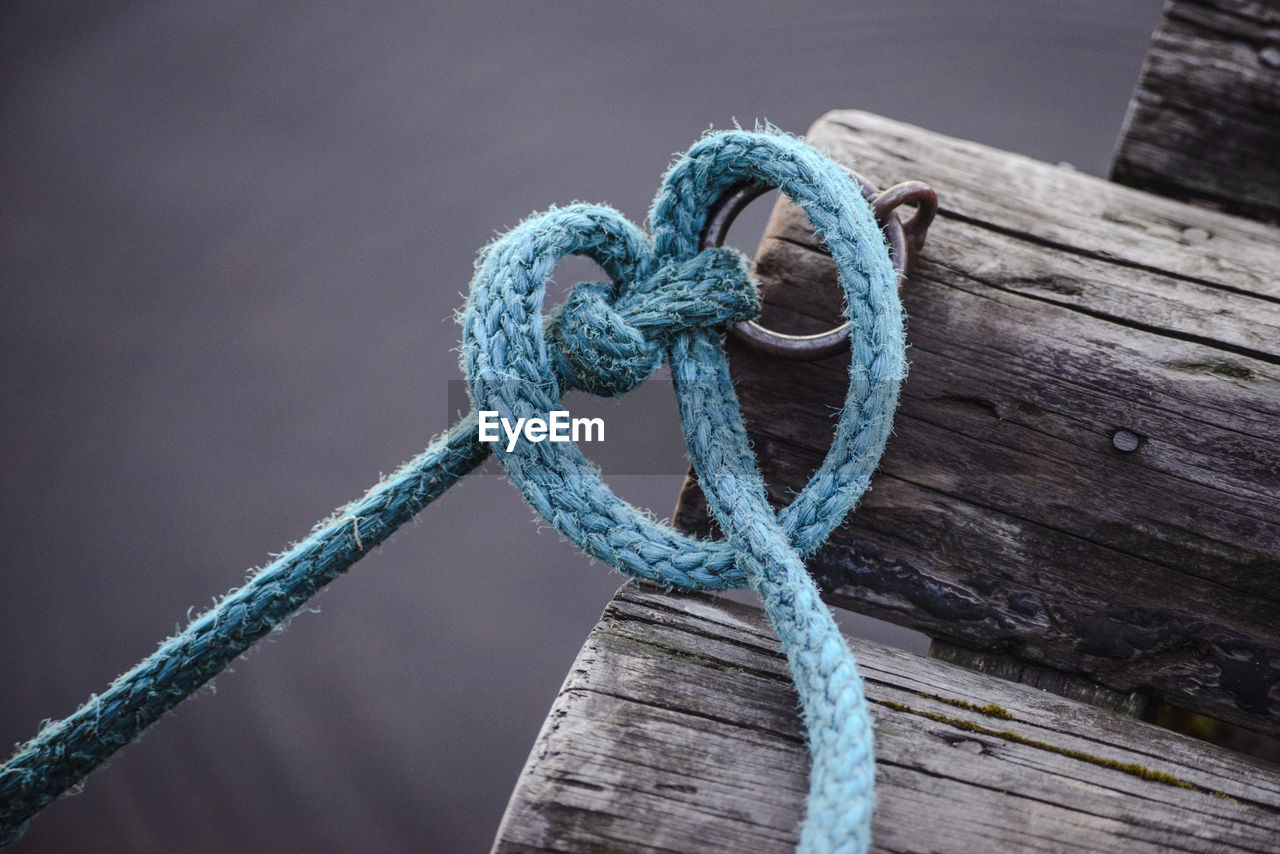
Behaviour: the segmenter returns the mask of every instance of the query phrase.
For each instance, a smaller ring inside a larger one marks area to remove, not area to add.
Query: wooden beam
[[[794,693],[775,636],[758,610],[702,595],[670,596],[648,586],[624,585],[587,641],[552,708],[513,795],[494,852],[792,852],[807,785],[807,756]],[[873,850],[883,852],[1045,851],[1220,852],[1269,850],[1280,836],[1280,778],[1275,767],[1083,704],[866,641],[851,640],[875,719],[878,776]]]
[[[1114,181],[1270,222],[1280,221],[1280,7],[1272,0],[1170,0],[1157,30],[1129,108],[1112,169]]]
[[[859,112],[834,112],[817,122],[808,139],[882,186],[914,177],[936,188],[943,208],[904,292],[911,370],[882,467],[862,505],[809,565],[831,602],[915,628],[950,644],[1009,655],[1123,692],[1142,692],[1171,704],[1264,731],[1280,731],[1280,283],[1280,230],[1144,193],[1072,171]],[[784,363],[731,344],[731,360],[745,414],[776,502],[804,484],[825,451],[847,383],[847,362]],[[794,332],[826,327],[839,310],[834,271],[796,208],[777,208],[756,261],[771,324]],[[692,485],[682,496],[676,523],[695,532],[710,528],[700,494]]]
[[[990,675],[1024,684],[1068,698],[1132,717],[1141,718],[1150,712],[1150,697],[1142,691],[1118,692],[1085,678],[1031,663],[1021,658],[996,652],[984,652],[933,640],[928,651],[928,657]]]

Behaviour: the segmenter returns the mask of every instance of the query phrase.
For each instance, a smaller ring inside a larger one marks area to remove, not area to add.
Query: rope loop
[[[905,338],[895,270],[883,235],[861,191],[841,168],[798,140],[778,134],[731,131],[702,138],[669,172],[650,213],[651,244],[611,209],[579,206],[532,217],[492,245],[477,268],[463,321],[463,363],[474,408],[512,419],[544,416],[561,407],[561,391],[576,386],[601,394],[619,394],[649,376],[665,354],[670,362],[690,460],[725,540],[699,540],[660,524],[614,495],[574,443],[518,442],[494,451],[530,504],[572,542],[629,575],[677,588],[717,589],[748,584],[759,594],[783,647],[804,711],[812,757],[809,793],[799,852],[863,852],[869,847],[874,767],[870,719],[852,655],[803,564],[866,491],[887,439],[905,370]],[[834,258],[845,295],[850,334],[850,383],[831,449],[809,483],[779,515],[773,511],[748,438],[716,326],[755,311],[757,297],[744,291],[745,265],[741,259],[699,247],[709,211],[723,194],[746,180],[775,186],[802,207]],[[614,280],[578,287],[561,313],[544,324],[541,313],[547,278],[558,259],[572,252],[596,259]],[[633,256],[639,276],[617,275],[605,262]],[[614,248],[609,231],[635,240]]]
[[[543,417],[561,406],[561,393],[576,386],[610,395],[657,368],[660,358],[641,341],[655,341],[631,324],[606,317],[600,301],[626,305],[659,279],[650,271],[696,259],[709,210],[727,190],[747,180],[776,186],[802,207],[833,256],[844,293],[851,340],[850,383],[829,452],[808,483],[779,515],[786,536],[802,557],[813,553],[865,493],[890,431],[899,387],[906,373],[903,318],[888,250],[870,207],[843,168],[789,135],[737,130],[707,135],[671,168],[650,213],[652,240],[612,208],[587,204],[555,209],[530,217],[487,248],[480,259],[461,321],[464,335],[462,361],[474,407],[510,418]],[[588,552],[628,574],[671,587],[714,590],[743,586],[747,580],[727,542],[693,538],[660,524],[615,496],[574,443],[520,443],[510,452],[499,446],[495,452],[526,499],[562,533]],[[572,253],[597,262],[613,281],[586,286],[557,319],[541,320],[545,284],[557,263]],[[678,338],[700,333],[683,328],[664,346],[669,357]],[[716,345],[709,357],[727,372],[723,351]],[[738,403],[730,387],[721,405],[736,412]]]

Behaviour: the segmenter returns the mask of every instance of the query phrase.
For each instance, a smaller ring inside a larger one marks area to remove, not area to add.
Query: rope
[[[802,564],[865,493],[886,441],[905,369],[903,319],[884,238],[859,190],[837,165],[791,136],[736,131],[707,135],[671,168],[650,214],[651,239],[611,208],[581,204],[549,211],[525,221],[482,251],[464,314],[462,360],[475,410],[494,410],[507,419],[546,417],[570,388],[616,396],[640,383],[666,359],[670,361],[689,454],[710,507],[726,536],[724,541],[697,540],[660,524],[613,494],[574,443],[524,442],[494,448],[509,477],[535,509],[584,550],[630,575],[674,588],[713,590],[749,585],[757,592],[780,639],[801,703],[813,761],[799,852],[862,852],[869,846],[874,768],[871,725],[853,657]],[[0,846],[18,839],[33,816],[226,666],[485,457],[473,412],[371,492],[334,513],[307,537],[64,720],[47,725],[0,770]],[[805,488],[779,513],[773,512],[746,433],[717,329],[756,314],[760,303],[744,258],[730,249],[697,250],[709,207],[743,179],[775,185],[804,209],[836,261],[852,327],[850,383],[831,449]],[[595,260],[612,281],[579,285],[559,313],[544,318],[545,284],[558,260],[573,253]]]

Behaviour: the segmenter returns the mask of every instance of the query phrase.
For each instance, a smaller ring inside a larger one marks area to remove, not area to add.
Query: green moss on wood
[[[1010,720],[1014,719],[1013,715],[1006,709],[994,703],[989,703],[981,706],[964,700],[949,698],[925,692],[915,692],[920,696],[947,704],[992,717]]]
[[[974,722],[938,713],[915,709],[908,705],[886,700],[872,700],[877,704],[887,708],[921,717],[965,731],[988,736],[1046,751],[1155,782],[1204,793],[1223,799],[1235,801],[1230,796],[1222,792],[1206,789],[1169,773],[1149,768],[1141,764],[1114,760],[1028,738],[1020,734],[1005,730],[996,730]],[[933,695],[920,693],[926,697],[992,716],[1013,720],[1017,720],[1003,708],[990,704],[997,712],[986,712],[986,708],[958,700],[951,700]]]

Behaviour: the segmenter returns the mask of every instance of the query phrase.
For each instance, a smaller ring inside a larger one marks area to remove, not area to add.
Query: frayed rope
[[[799,852],[862,852],[869,846],[874,768],[871,723],[853,658],[803,564],[864,494],[887,439],[906,365],[902,312],[885,240],[859,190],[837,165],[800,141],[778,133],[735,131],[708,135],[695,144],[669,171],[650,214],[650,238],[609,207],[575,205],[531,217],[481,252],[464,314],[462,359],[474,410],[495,410],[505,418],[546,417],[569,388],[616,396],[640,383],[666,359],[670,362],[690,459],[726,540],[699,540],[662,525],[612,494],[574,443],[520,442],[509,452],[497,445],[497,456],[531,505],[577,545],[625,573],[673,588],[718,590],[748,585],[758,593],[779,636],[801,701],[813,761]],[[474,412],[360,499],[338,510],[295,545],[63,721],[49,723],[0,770],[0,846],[20,838],[31,818],[298,610],[307,600],[483,460],[491,447],[478,441]],[[717,334],[726,323],[756,315],[760,300],[741,254],[726,249],[698,250],[708,210],[729,188],[748,180],[775,186],[803,208],[837,264],[851,327],[850,385],[829,453],[808,484],[780,514],[770,509]],[[558,260],[569,254],[587,255],[613,280],[579,285],[556,316],[543,318],[544,286]]]

